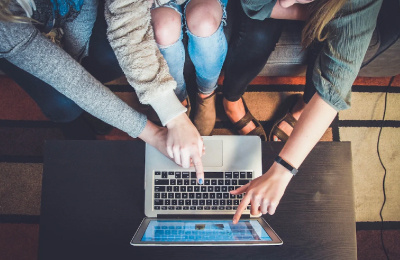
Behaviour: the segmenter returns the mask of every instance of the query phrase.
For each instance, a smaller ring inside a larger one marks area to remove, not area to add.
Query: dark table
[[[39,259],[191,259],[209,260],[214,259],[340,259],[356,259],[356,242],[351,153],[351,143],[322,142],[317,144],[289,185],[274,216],[264,216],[284,241],[283,246],[233,247],[132,247],[129,242],[144,216],[144,143],[140,141],[48,141],[45,146],[45,155],[42,191],[39,244]],[[282,143],[271,143],[267,142],[262,144],[263,154],[263,171],[267,170],[282,147]]]

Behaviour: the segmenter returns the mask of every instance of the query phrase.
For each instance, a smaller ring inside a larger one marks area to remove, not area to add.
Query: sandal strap
[[[281,122],[284,121],[288,123],[293,129],[295,125],[296,125],[297,121],[290,112],[286,114],[282,120],[280,120]]]
[[[275,125],[271,131],[270,139],[271,138],[274,136],[275,136],[282,141],[285,142],[287,141],[289,137],[284,131],[277,127],[277,124],[276,127]]]
[[[238,131],[242,129],[244,127],[251,121],[255,118],[253,116],[248,110],[245,115],[240,120],[233,124],[233,127]]]

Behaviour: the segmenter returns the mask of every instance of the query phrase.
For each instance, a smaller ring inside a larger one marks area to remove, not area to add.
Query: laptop
[[[231,220],[244,195],[232,195],[228,192],[243,185],[262,175],[261,146],[261,139],[257,136],[203,136],[206,152],[202,159],[204,170],[204,181],[202,185],[198,185],[194,168],[182,168],[150,145],[146,145],[145,164],[145,217],[131,241],[131,245],[138,246],[215,246],[222,245],[226,246],[251,245],[280,245],[284,243],[266,221],[259,216],[250,216],[250,204],[244,212],[240,221],[234,225]]]

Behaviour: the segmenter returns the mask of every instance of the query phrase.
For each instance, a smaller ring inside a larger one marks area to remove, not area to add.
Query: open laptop
[[[171,160],[150,145],[146,145],[145,164],[145,217],[130,243],[136,246],[166,245],[175,246],[260,245],[281,245],[283,242],[265,220],[257,216],[250,216],[250,206],[244,211],[240,221],[235,226],[232,222],[232,218],[244,195],[231,195],[229,191],[237,188],[260,176],[262,172],[261,149],[261,139],[257,136],[208,136],[203,138],[206,151],[202,158],[205,176],[203,185],[198,185],[194,168],[185,169],[177,165]]]

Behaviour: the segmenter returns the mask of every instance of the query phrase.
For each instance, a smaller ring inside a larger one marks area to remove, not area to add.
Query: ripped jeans
[[[184,31],[188,37],[188,53],[194,65],[196,73],[196,81],[199,93],[210,94],[217,88],[217,82],[228,50],[227,41],[223,29],[226,23],[226,7],[228,0],[217,0],[221,5],[223,13],[220,25],[216,31],[211,35],[207,37],[199,37],[190,32],[186,23],[186,8],[189,0],[182,5],[178,5],[173,0],[162,6],[172,8],[180,14],[182,18],[182,26],[186,30],[181,30],[181,34],[179,40],[171,45],[165,46],[159,45],[160,51],[167,62],[171,75],[177,83],[177,87],[175,92],[180,101],[186,100],[187,95],[186,84],[183,73],[185,60],[185,52],[184,45],[182,41]]]

